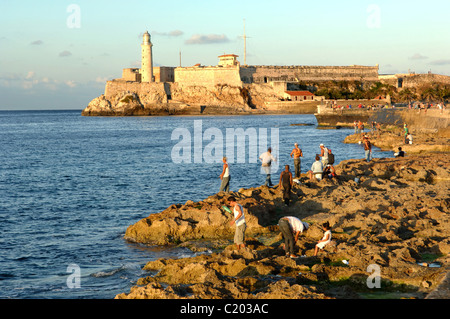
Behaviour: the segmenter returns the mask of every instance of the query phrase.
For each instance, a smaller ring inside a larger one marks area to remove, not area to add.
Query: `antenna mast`
[[[247,53],[246,52],[246,40],[248,37],[246,36],[245,29],[245,19],[243,20],[244,22],[244,33],[242,37],[243,37],[244,41],[244,65],[247,66],[246,57]]]

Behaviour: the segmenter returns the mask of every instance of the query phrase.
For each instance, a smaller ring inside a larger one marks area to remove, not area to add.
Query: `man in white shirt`
[[[315,160],[316,161],[312,164],[311,169],[308,173],[309,173],[310,180],[319,180],[319,182],[322,178],[323,170],[323,165],[321,161],[320,160],[320,156],[318,155],[316,155]]]
[[[324,168],[328,163],[328,148],[323,145],[325,144],[320,144],[321,153],[320,155],[322,158],[322,162]]]
[[[298,239],[300,233],[304,232],[309,229],[309,224],[300,220],[296,217],[291,216],[287,216],[280,219],[278,225],[281,232],[285,241],[285,248],[286,254],[293,258],[298,258],[294,253],[294,246]]]
[[[271,148],[269,147],[267,152],[264,153],[260,155],[259,159],[262,161],[262,165],[261,169],[266,175],[266,181],[264,185],[269,187],[273,186],[271,179],[271,165],[272,161],[276,161],[276,160],[271,153]]]

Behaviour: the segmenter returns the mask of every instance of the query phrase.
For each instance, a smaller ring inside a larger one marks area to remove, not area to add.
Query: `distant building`
[[[309,100],[313,101],[315,97],[316,96],[312,93],[308,91],[285,91],[285,99],[286,99],[294,101],[304,101]]]
[[[122,70],[122,80],[126,81],[135,82],[141,82],[141,76],[140,69],[138,68],[127,68]]]
[[[218,66],[220,67],[237,66],[241,64],[237,61],[237,59],[238,55],[230,54],[225,54],[218,57],[219,61]]]

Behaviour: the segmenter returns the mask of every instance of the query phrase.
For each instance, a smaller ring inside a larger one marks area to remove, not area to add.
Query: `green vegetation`
[[[392,102],[403,103],[420,100],[426,102],[446,101],[450,100],[450,85],[437,83],[431,84],[424,84],[416,87],[408,88],[397,88],[394,86],[380,82],[374,82],[370,84],[364,84],[360,81],[328,81],[320,83],[310,83],[309,86],[313,86],[317,89],[314,93],[319,96],[323,96],[327,99],[373,99],[379,96],[384,97],[389,94]]]
[[[440,254],[422,253],[421,255],[420,253],[421,259],[423,262],[430,263],[441,257],[445,256],[444,255]]]

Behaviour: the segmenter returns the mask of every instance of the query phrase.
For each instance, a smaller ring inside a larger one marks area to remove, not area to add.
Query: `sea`
[[[350,129],[319,129],[314,115],[180,116],[154,117],[83,117],[80,110],[47,110],[43,111],[0,111],[0,299],[113,299],[118,293],[128,292],[138,279],[148,275],[142,268],[149,261],[161,258],[181,258],[196,255],[188,249],[174,246],[149,246],[125,241],[124,236],[127,227],[152,214],[160,212],[172,204],[184,204],[187,200],[200,201],[220,191],[221,156],[228,155],[231,176],[230,187],[232,191],[264,184],[266,176],[262,174],[256,157],[270,145],[277,160],[272,177],[275,184],[284,165],[293,165],[290,155],[296,141],[303,151],[302,172],[309,171],[321,142],[333,150],[337,163],[342,160],[365,157],[362,145],[342,143],[345,137],[354,131]],[[393,157],[392,153],[374,149],[373,157]],[[232,132],[247,134],[245,139],[233,138]]]

